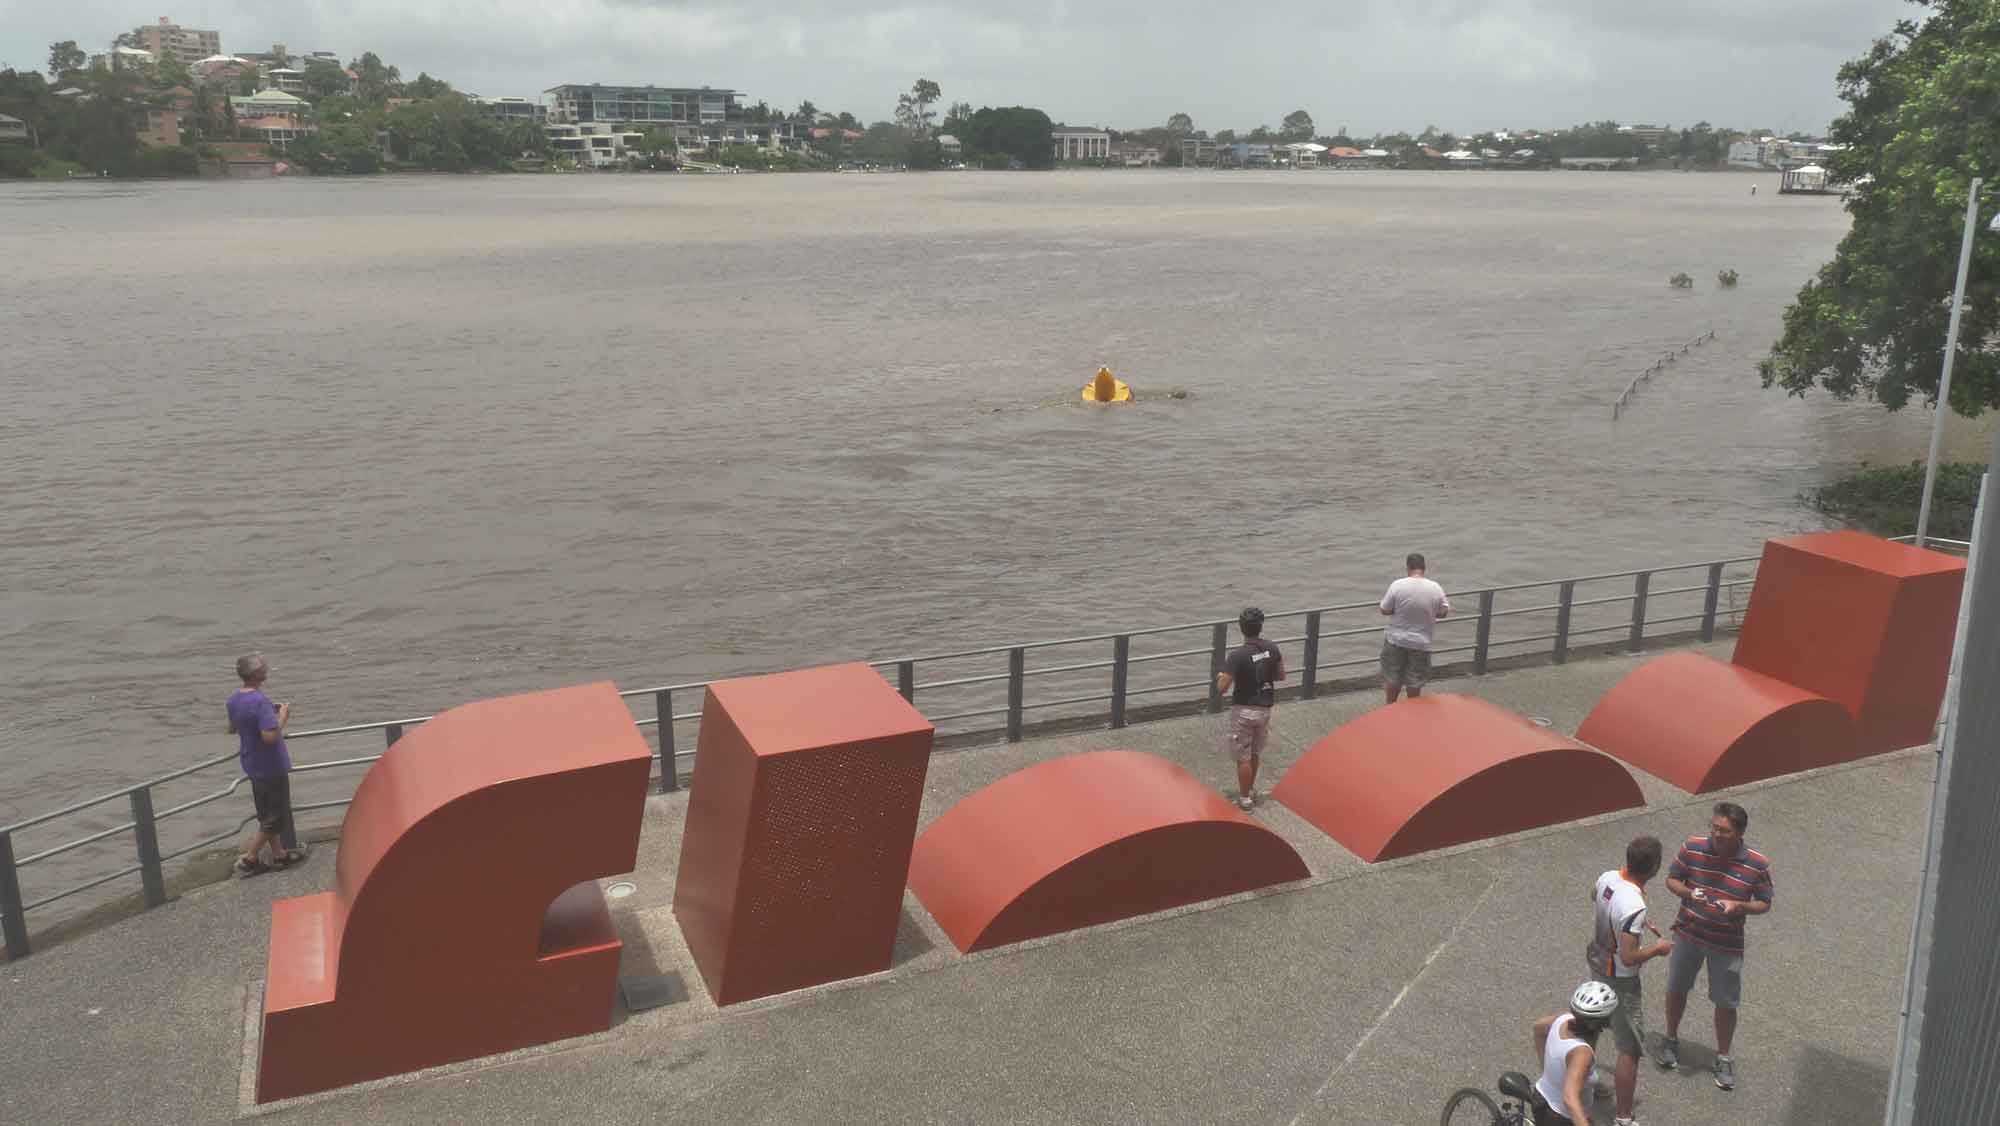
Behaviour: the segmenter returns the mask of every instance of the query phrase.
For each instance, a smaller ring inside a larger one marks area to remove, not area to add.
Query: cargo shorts
[[[1231,708],[1225,740],[1225,748],[1232,760],[1238,763],[1247,763],[1258,759],[1267,741],[1271,717],[1271,708],[1242,705],[1236,705]]]
[[[1677,937],[1669,962],[1667,987],[1669,992],[1680,994],[1691,992],[1697,976],[1705,964],[1708,972],[1708,996],[1718,1008],[1736,1009],[1740,1004],[1743,955],[1705,949],[1682,937]]]
[[[1431,653],[1427,650],[1406,648],[1385,640],[1381,651],[1380,662],[1381,673],[1386,683],[1400,685],[1409,689],[1421,689],[1427,683],[1431,665]]]
[[[1610,1026],[1619,1054],[1637,1057],[1644,1055],[1645,1030],[1640,980],[1639,976],[1609,977],[1593,972],[1593,979],[1611,986],[1620,1003],[1611,1018]]]

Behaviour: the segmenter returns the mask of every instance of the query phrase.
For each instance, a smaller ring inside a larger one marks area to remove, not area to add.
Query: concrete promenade
[[[1591,883],[1642,832],[1673,845],[1704,828],[1710,803],[1641,774],[1647,809],[1369,867],[1274,802],[1256,812],[1305,856],[1312,878],[1282,888],[971,956],[960,956],[910,895],[894,968],[883,975],[719,1010],[708,1000],[669,911],[686,793],[651,797],[634,895],[615,903],[631,973],[680,972],[691,999],[633,1014],[619,1008],[609,1033],[257,1109],[248,1102],[270,901],[327,887],[336,846],[323,844],[302,869],[191,890],[169,905],[0,968],[0,1121],[16,1124],[220,1122],[250,1114],[286,1122],[1113,1123],[1432,1124],[1453,1088],[1490,1083],[1502,1069],[1531,1070],[1529,1022],[1558,1009],[1583,973]],[[1728,792],[1751,811],[1749,842],[1772,857],[1777,906],[1751,923],[1734,1093],[1710,1083],[1710,1009],[1699,985],[1682,1032],[1684,1070],[1641,1072],[1639,1116],[1649,1126],[1725,1122],[1756,1126],[1874,1126],[1882,1116],[1934,756],[1920,748]],[[935,755],[922,809],[925,824],[970,792],[1024,765],[1078,751],[1123,746],[1166,755],[1222,788],[1232,774],[1219,749],[1220,717],[1203,716]],[[1442,682],[1435,690],[1473,693],[1573,732],[1600,694],[1645,657],[1620,656]],[[1358,693],[1280,704],[1260,789],[1267,790],[1313,741],[1381,700]],[[1646,971],[1646,1023],[1659,1034],[1664,965]],[[1675,902],[1655,880],[1648,898],[1663,928]],[[1699,647],[1726,660],[1730,641]]]

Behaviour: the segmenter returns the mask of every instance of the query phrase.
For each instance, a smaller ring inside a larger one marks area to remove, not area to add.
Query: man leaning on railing
[[[252,876],[273,867],[285,868],[304,859],[304,848],[285,850],[282,839],[293,829],[288,775],[292,767],[282,733],[289,717],[289,702],[274,704],[262,690],[269,668],[261,654],[253,653],[238,658],[236,668],[243,685],[227,700],[228,732],[239,737],[239,762],[251,788],[258,826],[233,867],[238,876]],[[272,860],[267,866],[260,855],[267,844]]]

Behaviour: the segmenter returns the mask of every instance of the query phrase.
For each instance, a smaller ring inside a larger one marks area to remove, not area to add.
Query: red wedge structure
[[[347,811],[332,891],[273,904],[256,1097],[262,1103],[366,1080],[604,1030],[612,1019],[621,946],[595,880],[634,869],[653,753],[609,682],[483,701],[444,712],[394,743],[364,777]]]
[[[909,885],[960,951],[971,952],[1168,909],[1308,877],[1306,865],[1283,839],[1248,817],[1201,780],[1164,758],[1127,749],[1076,754],[1023,769],[972,794],[939,817],[916,841]]]
[[[675,914],[713,1000],[722,1005],[889,969],[932,742],[933,727],[870,667],[857,663],[712,683],[704,705],[674,898]]]
[[[1577,734],[1585,744],[1615,747],[1618,758],[1682,789],[1700,793],[1861,757],[1853,720],[1845,709],[1824,697],[1754,671],[1692,653],[1674,653],[1648,663],[1621,680],[1600,701]]]
[[[1366,861],[1375,862],[1643,805],[1643,795],[1629,773],[1609,758],[1484,700],[1462,695],[1432,695],[1372,710],[1324,737],[1288,771],[1271,795]]]
[[[1696,654],[1673,654],[1633,671],[1598,702],[1578,733],[1580,739],[1685,789],[1700,792],[1834,764],[1930,741],[1945,688],[1965,568],[1963,559],[1842,530],[1767,541],[1754,590],[1730,665]],[[1828,713],[1827,704],[1844,712],[1845,726]]]

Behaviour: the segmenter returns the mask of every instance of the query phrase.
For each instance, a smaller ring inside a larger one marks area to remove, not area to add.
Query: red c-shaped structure
[[[1272,792],[1274,797],[1370,863],[1643,805],[1643,796],[1631,775],[1610,758],[1481,699],[1462,695],[1437,695],[1408,700],[1374,710],[1336,729],[1300,758]]]
[[[634,869],[651,761],[651,750],[610,682],[482,701],[444,712],[396,742],[365,776],[346,812],[332,891],[273,903],[256,1099],[263,1102],[608,1029],[611,1020],[621,947],[595,879]]]
[[[1305,878],[1309,870],[1287,842],[1246,815],[1192,774],[1163,758],[1127,749],[1071,755],[1020,770],[967,797],[937,819],[916,841],[909,885],[961,952],[981,950]]]

